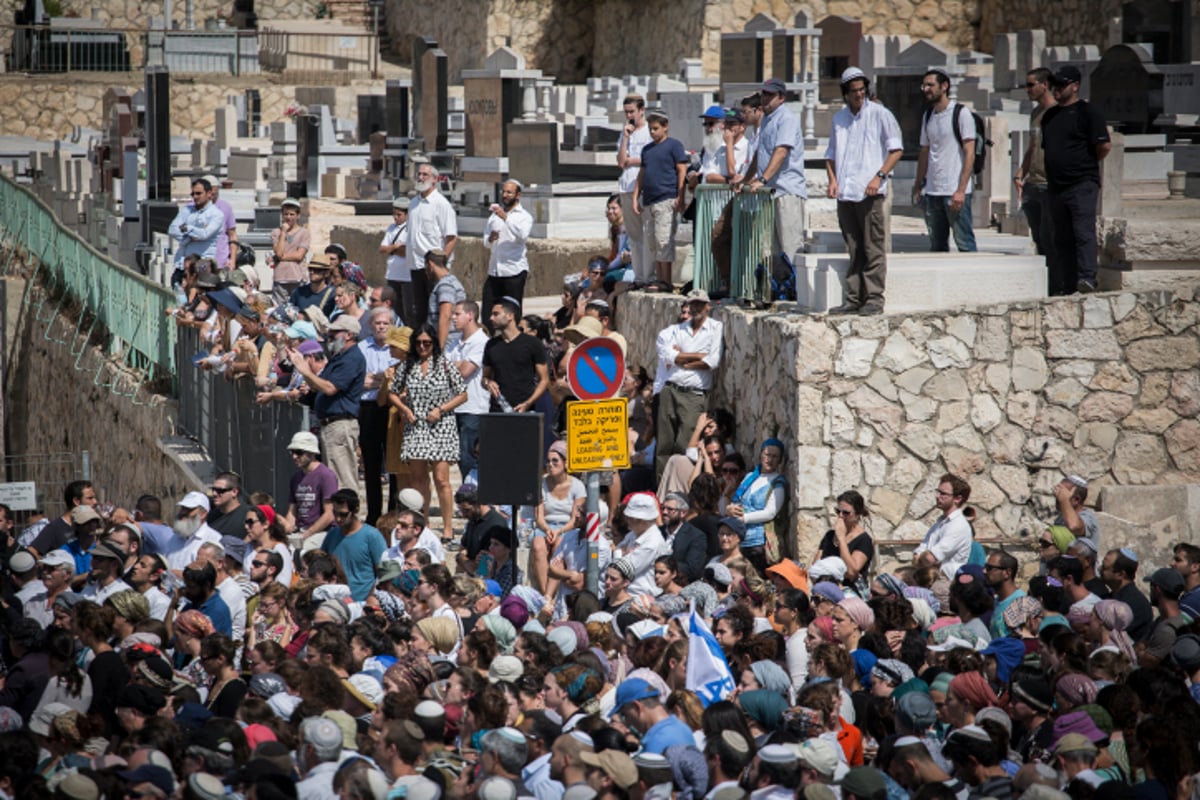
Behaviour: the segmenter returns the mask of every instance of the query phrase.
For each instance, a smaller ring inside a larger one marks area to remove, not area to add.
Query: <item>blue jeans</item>
[[[949,237],[952,230],[957,249],[961,252],[975,252],[977,248],[972,225],[971,202],[971,194],[967,193],[962,210],[955,212],[950,208],[952,196],[924,196],[924,211],[932,252],[949,252]]]
[[[477,465],[477,460],[474,453],[476,443],[479,439],[480,421],[480,414],[458,413],[455,417],[457,424],[460,442],[459,468],[464,479]]]

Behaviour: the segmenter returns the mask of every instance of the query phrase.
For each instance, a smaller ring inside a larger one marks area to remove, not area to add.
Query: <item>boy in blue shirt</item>
[[[646,250],[654,261],[658,287],[669,291],[673,289],[671,282],[678,214],[683,210],[684,189],[688,156],[680,142],[668,136],[670,119],[658,110],[646,113],[651,141],[642,150],[640,170],[634,192],[633,207],[643,227]]]

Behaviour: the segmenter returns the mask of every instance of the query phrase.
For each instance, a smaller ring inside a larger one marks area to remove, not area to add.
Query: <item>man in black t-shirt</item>
[[[1105,121],[1100,111],[1079,97],[1080,70],[1068,64],[1055,72],[1052,89],[1059,105],[1046,110],[1041,122],[1050,215],[1055,235],[1049,258],[1049,292],[1051,296],[1094,292],[1096,288],[1097,254],[1096,211],[1100,187],[1100,163],[1109,153],[1111,145]]]
[[[522,334],[517,324],[521,305],[512,297],[502,297],[494,304],[490,317],[493,329],[500,332],[484,346],[482,386],[492,395],[491,408],[492,412],[507,411],[524,412],[531,411],[539,397],[547,391],[549,384],[548,361],[544,345],[534,336]]]

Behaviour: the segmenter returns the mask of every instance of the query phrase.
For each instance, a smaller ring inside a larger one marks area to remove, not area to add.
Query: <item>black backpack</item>
[[[986,155],[988,147],[992,146],[993,142],[986,138],[984,122],[982,118],[978,113],[971,111],[976,131],[975,145],[975,156],[973,166],[973,174],[977,176],[983,172],[986,166]],[[952,131],[961,149],[963,145],[962,135],[958,123],[959,115],[964,106],[960,103],[955,103],[952,118]],[[931,107],[926,109],[923,115],[923,126],[927,124],[933,110]]]

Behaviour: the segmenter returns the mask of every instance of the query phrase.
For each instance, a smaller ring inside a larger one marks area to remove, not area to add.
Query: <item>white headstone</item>
[[[513,70],[524,70],[526,66],[525,58],[507,46],[495,50],[485,59],[484,69],[488,71]]]

